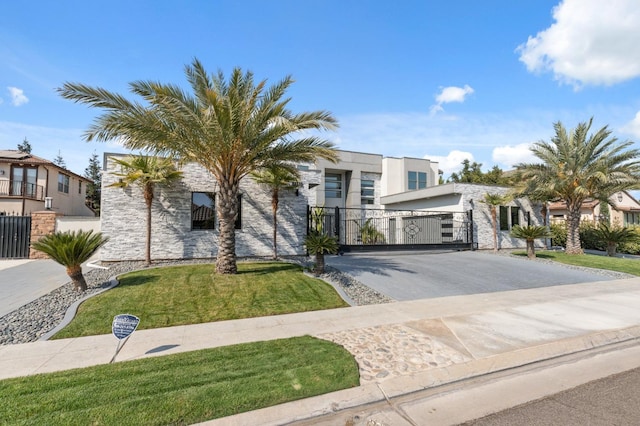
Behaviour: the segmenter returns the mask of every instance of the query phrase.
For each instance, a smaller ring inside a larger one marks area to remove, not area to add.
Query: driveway
[[[349,274],[362,283],[398,301],[402,301],[450,296],[475,294],[608,280],[612,278],[600,274],[567,267],[563,265],[532,261],[527,259],[476,251],[463,251],[459,252],[422,252],[347,254],[343,256],[327,256],[326,264]]]

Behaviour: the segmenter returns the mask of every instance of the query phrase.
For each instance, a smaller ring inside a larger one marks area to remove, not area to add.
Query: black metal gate
[[[344,251],[357,250],[457,249],[474,249],[472,212],[454,212],[343,208],[327,209],[320,207],[313,207],[308,209],[309,231],[315,230],[336,237]]]
[[[0,258],[29,258],[29,253],[31,226],[31,216],[0,216]]]

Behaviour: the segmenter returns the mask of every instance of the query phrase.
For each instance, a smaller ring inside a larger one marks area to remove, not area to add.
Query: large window
[[[58,191],[61,192],[69,194],[69,187],[70,177],[67,175],[59,172],[58,177]]]
[[[499,206],[499,223],[501,231],[508,231],[512,227],[520,224],[520,208],[515,206],[508,207],[506,206]]]
[[[342,198],[342,175],[338,174],[334,174],[327,173],[325,176],[325,198]]]
[[[205,229],[214,229],[215,221],[215,197],[214,193],[208,192],[193,192],[192,195],[191,218],[192,222],[192,229],[196,229],[200,230]]]
[[[427,173],[423,172],[409,171],[408,174],[408,189],[411,190],[423,189],[427,187]]]
[[[361,180],[361,205],[369,205],[374,204],[375,197],[374,180]]]
[[[238,193],[238,208],[237,217],[235,223],[235,229],[242,229],[242,195]]]
[[[37,168],[31,167],[14,166],[12,169],[11,195],[34,197],[37,195]]]

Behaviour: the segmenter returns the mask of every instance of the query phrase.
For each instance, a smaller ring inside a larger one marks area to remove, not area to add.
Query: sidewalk
[[[117,357],[117,362],[246,342],[298,336],[307,334],[339,342],[355,355],[361,369],[361,383],[359,387],[208,422],[209,425],[278,424],[307,419],[348,408],[382,401],[428,388],[610,344],[634,340],[640,337],[640,278],[627,279],[466,296],[460,296],[376,305],[140,331],[134,333]],[[0,379],[108,363],[115,351],[117,340],[111,335],[38,342],[0,347]]]

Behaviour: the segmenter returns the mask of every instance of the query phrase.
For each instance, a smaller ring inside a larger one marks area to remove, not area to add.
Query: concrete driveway
[[[402,301],[460,295],[466,295],[599,281],[612,279],[599,274],[571,268],[559,264],[531,261],[527,259],[476,251],[464,251],[460,252],[422,252],[345,254],[344,256],[327,256],[326,264],[349,274],[364,284],[398,301]]]

